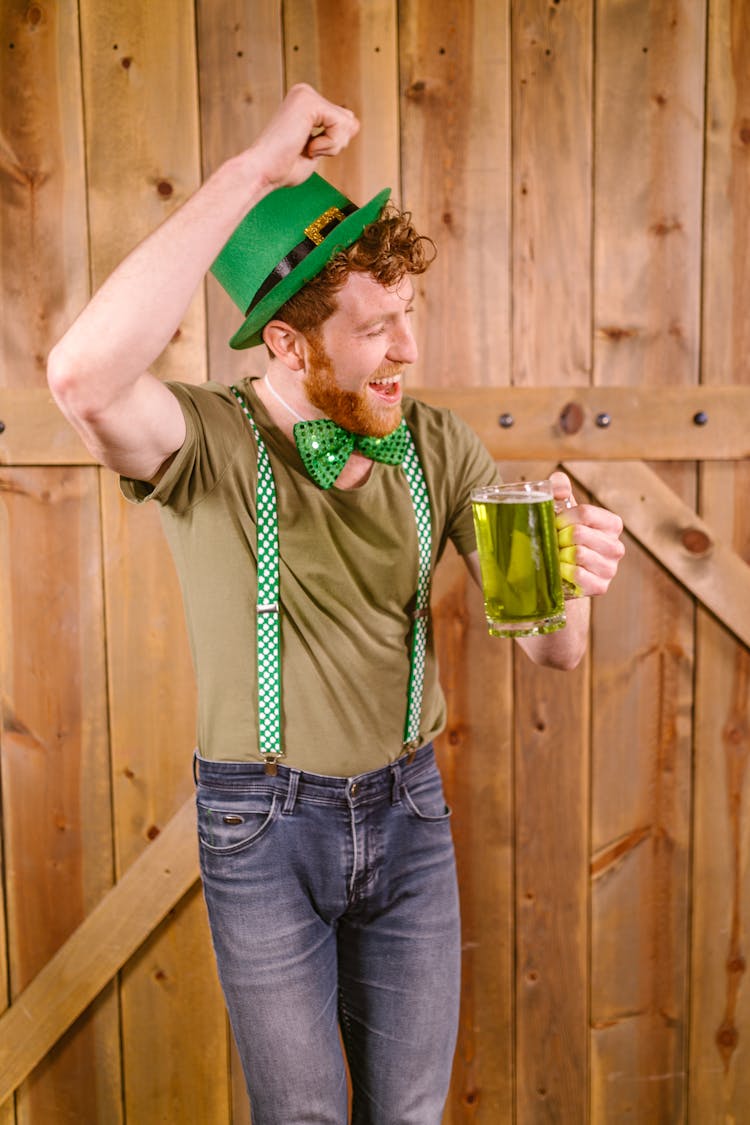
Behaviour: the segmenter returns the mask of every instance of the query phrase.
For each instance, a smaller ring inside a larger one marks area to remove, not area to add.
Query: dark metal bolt
[[[5,424],[1,419],[0,422],[0,433],[3,433],[6,427],[5,428]]]
[[[500,415],[498,420],[501,427],[506,429],[512,427],[514,423],[514,419],[511,413],[504,413]]]
[[[701,410],[694,414],[693,419],[693,423],[698,426],[703,426],[707,424],[709,419],[707,413]]]
[[[609,414],[605,412],[597,414],[595,421],[596,425],[600,428],[608,428],[611,423],[611,418]]]

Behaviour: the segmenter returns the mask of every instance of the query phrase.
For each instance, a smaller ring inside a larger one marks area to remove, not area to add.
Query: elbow
[[[555,670],[567,672],[575,670],[582,662],[585,651],[585,649],[578,652],[566,653],[565,655],[558,658],[553,661],[550,666]]]
[[[47,363],[47,381],[52,394],[56,401],[61,404],[70,396],[75,384],[75,369],[69,362],[60,344],[59,343],[53,347],[48,356]]]
[[[88,378],[82,365],[76,362],[74,358],[67,354],[62,344],[58,343],[52,348],[47,361],[47,382],[53,397],[64,414],[69,418],[84,421],[95,415],[98,410],[93,399],[94,380]]]

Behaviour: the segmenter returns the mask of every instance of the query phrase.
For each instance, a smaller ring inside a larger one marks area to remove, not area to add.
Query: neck
[[[285,387],[281,390],[277,373],[266,372],[264,377],[256,381],[255,388],[259,397],[264,404],[272,420],[285,435],[293,442],[293,427],[296,422],[321,416],[317,411],[297,394],[292,393]],[[280,383],[283,387],[283,378]]]
[[[293,408],[281,395],[273,385],[270,378],[270,374],[266,373],[264,380],[267,387],[270,393],[277,402],[297,421],[305,421],[306,419]]]

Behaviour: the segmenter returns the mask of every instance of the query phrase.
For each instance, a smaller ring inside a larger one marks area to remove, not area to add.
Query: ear
[[[280,320],[272,320],[264,328],[262,332],[262,339],[274,357],[278,358],[289,370],[298,371],[303,369],[304,361],[303,339],[302,335],[286,323]]]

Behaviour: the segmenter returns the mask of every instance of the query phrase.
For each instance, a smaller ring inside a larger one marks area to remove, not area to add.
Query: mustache
[[[371,376],[370,381],[380,378],[385,378],[398,375],[403,375],[404,369],[402,364],[386,361],[380,365],[376,371]]]

